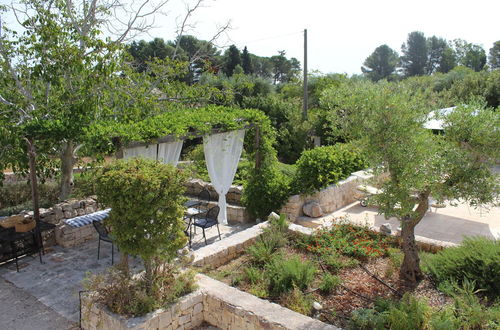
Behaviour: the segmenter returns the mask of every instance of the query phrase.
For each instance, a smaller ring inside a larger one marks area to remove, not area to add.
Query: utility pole
[[[304,67],[303,76],[303,110],[302,114],[303,120],[307,120],[308,116],[308,105],[307,76],[308,72],[307,63],[307,29],[304,29],[304,60],[303,69]]]

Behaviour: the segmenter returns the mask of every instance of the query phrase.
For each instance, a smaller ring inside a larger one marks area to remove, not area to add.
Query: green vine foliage
[[[188,177],[183,171],[175,168],[173,166],[142,159],[133,159],[128,161],[118,160],[96,170],[95,181],[95,187],[99,202],[112,209],[105,223],[112,228],[112,235],[120,251],[132,255],[140,256],[146,264],[155,259],[169,262],[176,256],[176,252],[186,244],[187,239],[183,231],[184,225],[183,221],[184,183]]]
[[[263,219],[268,216],[271,211],[278,211],[288,198],[290,194],[290,185],[291,179],[284,174],[280,169],[275,150],[273,146],[275,142],[275,131],[271,126],[269,118],[265,117],[265,120],[260,122],[259,133],[261,137],[258,149],[254,148],[252,143],[255,138],[255,130],[249,131],[246,136],[248,143],[247,151],[249,155],[248,159],[255,159],[257,151],[261,158],[260,167],[254,167],[249,172],[249,176],[244,185],[242,201],[250,215],[254,217]]]
[[[161,115],[148,118],[142,121],[125,124],[114,122],[101,122],[88,128],[87,133],[89,144],[98,152],[113,152],[121,145],[125,145],[133,141],[153,142],[158,138],[170,135],[180,138],[194,138],[204,134],[209,134],[215,130],[226,131],[248,128],[245,139],[245,149],[249,160],[255,161],[256,157],[260,158],[260,166],[256,167],[252,162],[252,169],[248,171],[248,178],[244,184],[243,202],[252,216],[258,218],[264,218],[272,211],[278,210],[288,197],[290,179],[280,171],[274,146],[276,133],[272,127],[269,119],[262,111],[251,109],[242,109],[219,106],[209,106],[198,108],[186,108],[170,104],[169,110]],[[259,132],[259,142],[257,148],[255,143],[257,127]]]
[[[168,104],[164,113],[135,122],[123,123],[115,121],[101,121],[87,128],[87,139],[97,152],[113,152],[119,147],[133,141],[146,142],[152,142],[156,139],[171,135],[178,138],[194,138],[201,135],[210,133],[214,130],[225,131],[240,129],[254,125],[258,126],[266,120],[266,116],[258,110],[216,106],[209,106],[198,108],[187,108],[181,105]]]

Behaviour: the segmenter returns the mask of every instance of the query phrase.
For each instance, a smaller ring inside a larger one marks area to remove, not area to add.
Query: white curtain
[[[140,157],[157,160],[157,146],[158,145],[154,144],[152,145],[144,146],[140,146],[131,148],[127,148],[123,150],[123,157],[124,159]]]
[[[178,141],[166,143],[160,143],[158,150],[158,161],[165,164],[171,164],[175,167],[178,163],[181,152],[183,141]]]
[[[231,185],[235,175],[242,150],[245,131],[239,130],[225,133],[216,134],[204,137],[204,152],[209,176],[213,185],[219,196],[219,200],[218,205],[220,209],[218,218],[220,223],[227,224],[226,195]]]

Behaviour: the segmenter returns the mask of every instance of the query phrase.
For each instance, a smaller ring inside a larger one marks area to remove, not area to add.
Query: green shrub
[[[405,294],[399,302],[391,302],[390,300],[380,299],[376,301],[374,309],[360,309],[353,312],[349,327],[352,329],[387,329],[402,330],[429,329],[428,324],[432,315],[432,310],[425,300],[420,300],[414,297],[409,294]]]
[[[297,162],[297,171],[293,183],[294,193],[311,193],[326,187],[348,177],[353,172],[365,168],[366,162],[359,152],[349,145],[339,144],[331,146],[318,147],[310,150],[304,151]]]
[[[256,284],[262,280],[262,272],[258,268],[252,267],[248,267],[244,269],[245,275],[247,281],[252,284]]]
[[[319,287],[320,290],[325,293],[329,293],[333,291],[335,289],[341,284],[341,280],[339,276],[333,275],[329,273],[325,273],[322,277]]]
[[[32,210],[32,202],[31,187],[29,183],[25,182],[18,182],[1,185],[0,188],[0,216],[6,216],[14,214],[17,214],[23,210]],[[59,192],[59,185],[55,182],[46,182],[38,185],[38,190],[40,202],[40,206],[45,208],[50,207],[57,203]]]
[[[305,315],[310,315],[312,310],[313,300],[310,296],[304,293],[298,288],[295,285],[292,290],[283,294],[281,297],[281,301],[282,305],[292,310]]]
[[[262,266],[269,262],[278,249],[284,246],[287,242],[287,240],[283,233],[276,231],[267,231],[266,233],[260,236],[256,242],[247,249],[247,253],[249,256],[252,263],[259,266]]]
[[[487,302],[482,303],[476,294],[482,290],[476,290],[476,283],[465,278],[462,283],[454,282],[442,282],[439,287],[439,288],[452,297],[454,301],[453,308],[453,313],[456,317],[456,322],[459,323],[461,328],[468,329],[475,329],[492,328],[496,329],[500,328],[500,302],[497,302],[486,308]]]
[[[246,206],[247,211],[254,217],[264,219],[273,211],[278,211],[290,195],[290,188],[291,178],[282,173],[276,164],[272,164],[263,167],[259,170],[252,169],[248,179],[244,183],[244,187],[242,199],[242,203]]]
[[[106,225],[110,226],[116,244],[122,253],[138,256],[142,259],[145,271],[139,282],[144,286],[146,303],[150,299],[167,299],[185,291],[184,284],[166,285],[170,283],[176,283],[172,280],[177,270],[173,260],[178,256],[177,251],[187,243],[187,238],[183,231],[184,227],[183,217],[184,209],[183,205],[185,188],[186,173],[168,164],[161,164],[155,161],[134,158],[130,160],[121,160],[113,162],[95,170],[95,187],[99,203],[112,209],[109,216],[106,220]],[[137,291],[132,294],[142,295],[142,287],[137,287],[134,279],[130,279],[130,283]],[[113,301],[106,297],[106,301]]]
[[[438,282],[455,281],[462,285],[466,280],[475,282],[476,288],[482,290],[486,294],[494,298],[500,297],[500,241],[481,237],[469,237],[464,239],[463,243],[459,246],[445,249],[427,259],[426,262],[426,267],[433,276]]]
[[[384,317],[375,310],[373,309],[361,308],[356,310],[352,312],[351,318],[349,322],[349,329],[364,330],[381,329],[385,329],[384,323],[385,323]]]
[[[280,256],[278,257],[274,257],[267,265],[267,270],[270,282],[269,283],[269,291],[275,295],[279,295],[292,289],[294,286],[302,290],[306,289],[312,281],[316,272],[316,268],[312,262],[308,261],[302,261],[299,256],[293,256],[289,259],[284,259]]]

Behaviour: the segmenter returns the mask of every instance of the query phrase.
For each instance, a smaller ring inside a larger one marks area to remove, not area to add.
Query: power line
[[[275,39],[279,39],[285,37],[297,35],[303,33],[303,31],[297,31],[299,32],[294,32],[285,34],[267,37],[262,38],[244,42],[238,41],[238,44],[242,45],[240,44],[246,45],[263,41],[271,40]]]

